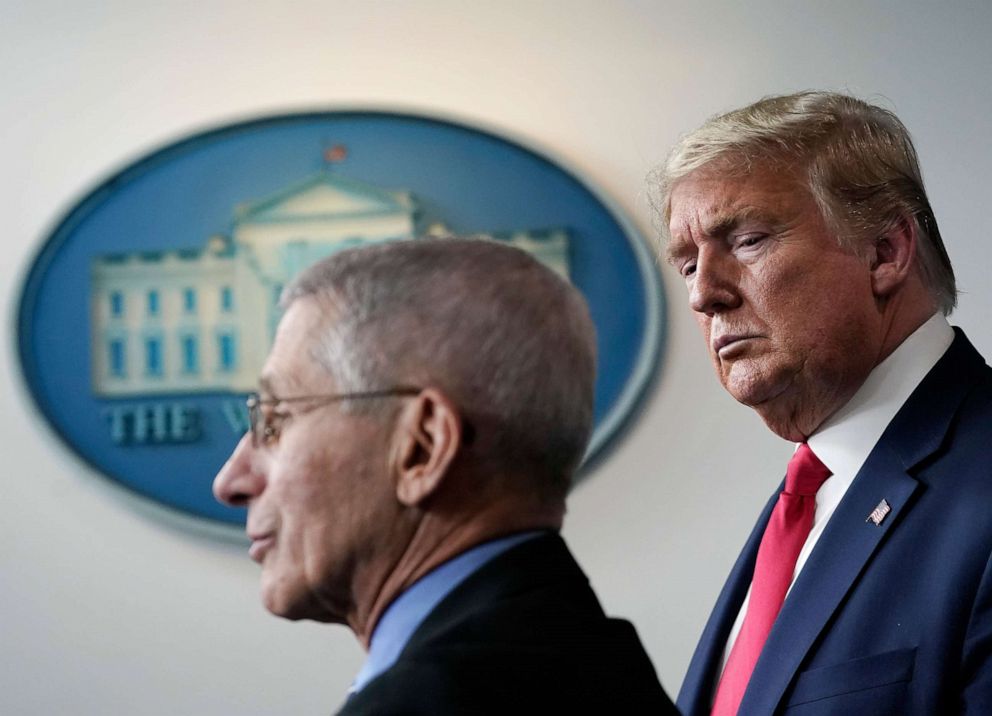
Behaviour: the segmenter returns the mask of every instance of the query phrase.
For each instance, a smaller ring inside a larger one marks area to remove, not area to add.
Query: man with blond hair
[[[249,399],[251,427],[215,480],[215,495],[226,504],[246,506],[250,556],[262,565],[262,602],[277,616],[348,624],[369,653],[341,715],[620,713],[675,713],[631,624],[606,617],[586,579],[559,535],[568,488],[583,455],[592,426],[595,344],[593,324],[579,291],[524,252],[488,240],[421,239],[346,250],[305,270],[283,291],[284,314],[260,379],[260,394]]]
[[[718,378],[733,398],[752,408],[775,434],[798,445],[783,482],[760,516],[712,611],[686,676],[677,704],[687,714],[992,714],[992,459],[992,372],[961,331],[946,322],[957,298],[953,272],[925,192],[916,153],[905,126],[891,112],[843,94],[807,92],[763,100],[714,118],[680,140],[658,173],[657,201],[665,229],[664,256],[682,275]]]

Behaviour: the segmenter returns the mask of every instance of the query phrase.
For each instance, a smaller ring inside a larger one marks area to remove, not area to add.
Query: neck
[[[374,584],[356,599],[357,606],[347,618],[348,624],[364,647],[368,649],[372,633],[385,610],[400,594],[422,577],[437,567],[473,547],[488,541],[519,532],[538,529],[560,530],[564,514],[564,504],[550,507],[530,504],[534,500],[503,499],[493,501],[492,505],[471,513],[447,513],[441,510],[424,512],[416,528],[402,551],[394,556],[393,562],[382,570]]]

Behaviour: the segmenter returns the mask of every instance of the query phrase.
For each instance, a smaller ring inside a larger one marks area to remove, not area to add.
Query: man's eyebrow
[[[279,374],[267,371],[262,373],[258,382],[260,393],[270,397],[284,398],[287,397],[295,397],[305,390],[297,376],[291,373],[285,373]]]
[[[715,238],[723,238],[733,230],[745,222],[754,221],[767,222],[771,220],[767,212],[759,207],[745,206],[715,215],[703,228],[703,235]]]
[[[268,395],[279,397],[283,397],[294,394],[294,388],[298,387],[299,383],[292,375],[285,379],[277,375],[270,373],[263,373],[259,380],[259,385],[260,391]]]
[[[665,261],[670,265],[675,266],[678,261],[695,253],[695,249],[694,245],[686,241],[677,240],[673,238],[669,240],[665,248],[664,253]]]
[[[259,378],[258,384],[259,388],[259,392],[268,395],[272,395],[277,393],[273,386],[274,380],[270,375],[264,374]]]
[[[769,222],[774,221],[766,211],[758,207],[746,206],[725,211],[713,212],[713,216],[705,221],[699,232],[700,238],[723,239],[736,228],[742,224],[752,221]],[[678,240],[673,237],[669,241],[665,249],[665,261],[671,265],[675,265],[679,260],[695,254],[696,249],[693,241]]]

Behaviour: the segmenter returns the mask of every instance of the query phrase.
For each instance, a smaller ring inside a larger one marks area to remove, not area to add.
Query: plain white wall
[[[987,356],[991,353],[988,229],[992,44],[992,6],[984,2],[656,2],[569,0],[560,2],[429,0],[418,2],[180,2],[0,0],[0,186],[4,225],[0,272],[7,329],[0,361],[0,436],[4,468],[0,490],[0,712],[14,714],[325,714],[339,702],[363,655],[344,628],[282,622],[266,614],[257,602],[257,571],[240,546],[188,531],[124,497],[56,444],[24,393],[11,344],[17,288],[33,254],[58,214],[109,173],[148,151],[194,130],[259,114],[360,104],[435,111],[504,130],[566,160],[626,209],[647,235],[652,229],[642,179],[675,139],[708,116],[768,94],[810,88],[846,89],[893,107],[915,134],[932,200],[964,293],[955,320]],[[675,694],[706,616],[759,508],[779,479],[791,448],[723,394],[712,375],[677,276],[664,269],[668,338],[658,381],[633,426],[573,496],[566,534],[609,610],[634,620],[668,690]]]

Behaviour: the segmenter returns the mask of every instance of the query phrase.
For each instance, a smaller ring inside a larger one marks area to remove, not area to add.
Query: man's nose
[[[233,452],[215,478],[213,484],[213,493],[218,501],[231,506],[245,506],[253,498],[261,494],[265,487],[265,477],[258,464],[250,435],[244,435]]]
[[[709,316],[735,308],[740,305],[741,300],[737,285],[738,271],[729,264],[729,259],[715,253],[701,252],[697,259],[697,263],[690,286],[690,306],[695,311]]]

